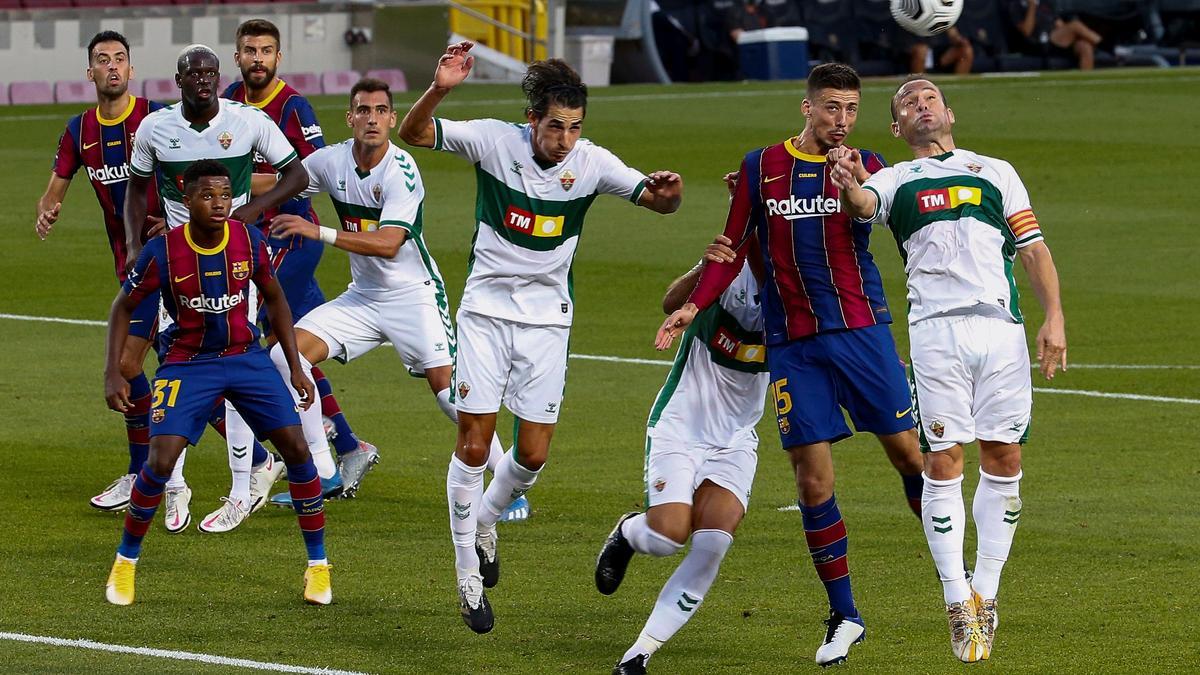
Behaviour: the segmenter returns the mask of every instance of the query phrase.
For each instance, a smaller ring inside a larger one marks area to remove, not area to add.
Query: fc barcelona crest
[[[239,261],[234,261],[231,268],[231,274],[235,280],[242,281],[248,278],[250,273],[248,260],[241,260]]]
[[[376,202],[380,202],[382,198],[383,192],[383,188],[381,184],[377,184],[372,187],[372,193],[373,197]]]
[[[568,169],[563,171],[559,176],[560,185],[564,191],[570,191],[574,184],[576,179],[575,175]]]
[[[153,410],[152,411],[151,418],[153,423],[161,423],[165,418],[165,409],[158,408]]]
[[[223,131],[218,135],[218,140],[223,149],[228,150],[233,142],[233,135],[227,131]]]

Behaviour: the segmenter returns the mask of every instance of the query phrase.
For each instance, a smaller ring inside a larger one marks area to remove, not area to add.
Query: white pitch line
[[[1034,387],[1033,391],[1037,393],[1066,394],[1091,397],[1171,403],[1200,404],[1200,399],[1195,399],[1085,390],[1044,388]],[[568,356],[572,359],[642,365],[670,366],[673,361],[660,359],[648,359],[573,353]],[[1140,364],[1072,364],[1072,368],[1112,369],[1187,370],[1200,369],[1200,365],[1184,364],[1174,365]],[[92,326],[106,326],[106,322],[101,321],[0,313],[0,319]],[[1031,368],[1038,368],[1037,364],[1032,364]]]
[[[60,647],[70,647],[100,651],[169,659],[276,672],[321,675],[366,675],[360,672],[328,668],[306,667],[181,651],[129,646],[97,642],[85,639],[66,639],[7,632],[0,632],[0,639],[29,643],[42,644]]]

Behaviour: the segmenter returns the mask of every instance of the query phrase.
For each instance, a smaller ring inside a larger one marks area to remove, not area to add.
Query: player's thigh
[[[265,351],[258,350],[237,356],[223,358],[228,380],[224,393],[226,399],[236,408],[258,439],[266,438],[279,428],[301,424],[293,395]]]
[[[506,386],[508,385],[512,359],[512,324],[502,320],[460,310],[456,322],[457,351],[454,364],[453,387],[454,401],[458,411],[479,415],[498,413]]]
[[[813,337],[767,348],[767,358],[771,381],[769,396],[773,402],[782,445],[786,448],[827,441],[834,442],[852,435],[837,402],[837,390],[834,375],[825,364],[822,345]]]
[[[431,369],[453,365],[454,339],[449,317],[435,302],[431,293],[430,297],[416,302],[390,303],[379,308],[380,327],[386,339],[391,342],[402,362],[414,371],[427,372]]]
[[[347,362],[370,351],[385,341],[380,325],[379,311],[374,303],[356,291],[348,290],[343,294],[311,311],[296,323],[296,328],[304,330],[321,339],[328,347],[328,357]]]
[[[512,365],[508,387],[505,393],[504,403],[513,413],[522,419],[545,424],[555,424],[558,419],[566,382],[569,334],[569,328],[562,326],[538,326],[519,324],[514,326],[513,334]]]
[[[825,341],[829,357],[828,366],[834,374],[840,405],[845,408],[858,431],[867,431],[879,435],[896,434],[913,428],[911,389],[888,325],[877,325],[820,336]]]
[[[941,451],[975,440],[975,427],[972,407],[974,384],[972,370],[969,365],[974,355],[974,345],[969,344],[964,317],[949,317],[923,320],[909,327],[914,399],[923,450]]]
[[[993,319],[980,319],[977,339],[986,341],[988,349],[977,371],[974,404],[977,439],[1010,444],[1023,443],[1027,437],[1031,419],[1032,385],[1030,362],[1024,325]]]
[[[704,480],[697,489],[692,510],[692,531],[717,529],[733,535],[745,516],[746,508],[739,496],[729,489],[710,480]]]
[[[204,361],[165,364],[159,367],[152,383],[150,436],[178,436],[186,438],[194,445],[199,441],[213,409],[218,403],[226,384],[225,372],[217,358]]]
[[[758,436],[751,428],[741,435],[730,447],[710,448],[697,474],[698,483],[693,504],[693,519],[696,529],[721,529],[732,534],[747,510],[757,466]]]
[[[651,508],[667,504],[683,504],[691,506],[695,489],[698,484],[697,474],[702,458],[700,453],[683,440],[678,432],[667,429],[649,428],[647,432],[645,442],[644,477],[645,481],[646,507]]]

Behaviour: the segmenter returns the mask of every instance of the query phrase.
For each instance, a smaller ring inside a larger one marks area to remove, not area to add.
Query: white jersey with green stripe
[[[130,163],[131,172],[142,177],[155,176],[168,227],[177,227],[188,220],[188,212],[183,203],[182,175],[189,165],[201,159],[216,159],[230,170],[233,193],[232,209],[236,209],[249,201],[256,152],[278,170],[296,158],[296,153],[277,124],[261,110],[226,99],[218,99],[218,113],[205,125],[195,125],[183,117],[182,102],[163,108],[146,117],[136,131]]]
[[[1027,190],[1009,162],[961,149],[942,154],[899,163],[873,174],[863,187],[877,195],[877,208],[869,221],[888,224],[896,240],[906,267],[910,323],[937,316],[975,314],[1022,323],[1013,268],[1017,250],[1042,240],[1042,233],[1031,207]]]
[[[598,194],[610,194],[637,202],[645,186],[645,176],[625,164],[611,152],[582,138],[562,162],[547,167],[533,156],[529,124],[518,125],[490,118],[461,122],[435,118],[435,149],[451,152],[474,163],[477,177],[476,228],[461,308],[479,314],[527,324],[571,326],[573,315],[572,265],[587,210]]]
[[[765,360],[766,352],[762,335],[763,325],[757,280],[745,263],[740,273],[715,303],[698,314],[683,335],[670,372],[652,407],[647,426],[686,442],[731,448],[737,440],[754,428],[762,416],[769,378]]]
[[[353,154],[353,139],[317,150],[303,160],[310,182],[303,196],[324,192],[329,194],[344,232],[365,232],[391,227],[403,228],[409,234],[394,258],[386,258],[350,253],[352,287],[373,298],[382,300],[430,289],[444,296],[444,287],[438,266],[428,251],[423,238],[423,203],[425,191],[415,160],[410,154],[389,142],[386,157],[368,172],[360,172]]]

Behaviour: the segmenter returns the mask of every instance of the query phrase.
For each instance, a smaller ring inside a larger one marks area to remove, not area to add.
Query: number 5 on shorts
[[[789,413],[792,408],[792,400],[789,392],[784,390],[788,383],[787,378],[781,378],[771,384],[770,388],[775,401],[775,405],[777,416],[783,416]]]
[[[168,380],[157,379],[154,383],[151,407],[156,408],[162,407],[165,397],[166,401],[166,407],[174,407],[175,405],[181,384],[181,379]],[[165,391],[169,389],[169,393]]]

